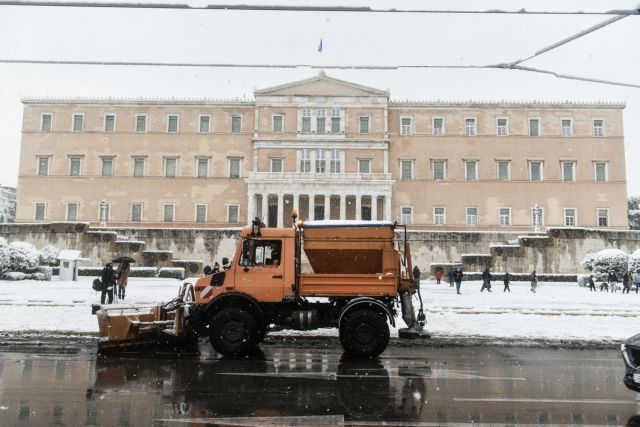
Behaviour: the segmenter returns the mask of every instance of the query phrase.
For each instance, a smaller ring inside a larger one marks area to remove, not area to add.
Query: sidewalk
[[[502,293],[503,284],[494,284],[491,292],[480,292],[481,281],[463,282],[461,296],[445,283],[437,285],[432,281],[422,281],[421,287],[428,324],[427,329],[435,338],[462,343],[472,340],[485,342],[552,343],[570,342],[583,344],[613,345],[640,332],[640,321],[636,322],[640,300],[640,294],[592,292],[573,283],[540,283],[535,294],[530,292],[528,283],[516,282],[511,285],[512,293]],[[0,281],[0,332],[11,335],[31,334],[62,335],[83,334],[97,334],[98,328],[95,316],[91,315],[91,304],[98,302],[100,295],[91,289],[92,276],[76,282],[62,282],[55,280],[48,282],[27,281],[15,282]],[[127,303],[144,304],[169,301],[177,295],[180,280],[131,278],[127,287]],[[280,331],[273,335],[324,336],[337,336],[337,329],[322,329],[315,331]],[[403,327],[404,323],[398,318],[396,327]],[[416,311],[420,305],[414,298]],[[396,330],[392,330],[392,337],[397,335]]]

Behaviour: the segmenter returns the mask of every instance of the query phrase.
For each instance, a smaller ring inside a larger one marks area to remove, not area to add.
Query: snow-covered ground
[[[432,281],[423,281],[421,286],[428,322],[427,329],[436,337],[461,340],[470,339],[494,339],[498,341],[565,341],[591,343],[614,343],[640,332],[640,322],[636,321],[640,299],[640,294],[632,293],[628,295],[620,293],[592,292],[573,283],[540,283],[535,294],[530,292],[528,283],[512,282],[511,293],[503,293],[501,284],[494,284],[491,292],[480,292],[481,282],[463,282],[461,296],[446,284],[437,285]],[[16,282],[0,281],[0,332],[98,333],[97,321],[91,313],[91,304],[99,301],[100,294],[91,289],[92,278],[81,278],[79,282],[66,282],[54,280],[50,282],[26,281]],[[180,281],[169,279],[141,279],[131,278],[127,287],[126,303],[149,303],[169,301],[176,296]],[[318,331],[295,332],[296,335],[337,335],[337,330],[323,329]],[[290,334],[294,332],[282,331],[277,334]],[[398,327],[405,326],[398,318]],[[419,304],[413,300],[417,310]]]

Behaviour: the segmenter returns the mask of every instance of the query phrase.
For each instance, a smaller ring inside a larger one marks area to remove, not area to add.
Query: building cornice
[[[553,101],[531,100],[426,100],[393,100],[389,102],[389,108],[393,109],[398,108],[431,108],[435,107],[472,108],[568,108],[572,109],[579,108],[591,109],[595,108],[618,109],[622,109],[626,107],[625,102],[615,101]]]
[[[34,104],[51,105],[49,104],[89,105],[93,104],[98,105],[156,105],[187,106],[191,105],[198,106],[224,106],[228,105],[241,106],[255,106],[255,101],[246,99],[221,99],[199,98],[145,98],[141,97],[137,98],[91,97],[23,97],[20,101],[24,104]]]

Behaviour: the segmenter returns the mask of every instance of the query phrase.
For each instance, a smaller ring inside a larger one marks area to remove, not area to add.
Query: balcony
[[[379,173],[370,173],[366,174],[356,173],[316,173],[286,172],[249,172],[247,182],[291,182],[328,181],[334,183],[356,183],[391,182],[391,174]]]

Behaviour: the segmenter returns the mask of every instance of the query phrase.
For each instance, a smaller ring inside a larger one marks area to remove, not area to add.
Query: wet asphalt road
[[[640,409],[640,395],[627,390],[622,383],[623,364],[616,350],[546,350],[537,348],[404,346],[391,344],[379,359],[366,361],[345,359],[336,340],[324,339],[283,343],[275,339],[263,346],[262,352],[249,359],[238,360],[219,358],[206,343],[200,346],[200,354],[188,355],[138,353],[115,357],[96,356],[94,345],[85,343],[78,348],[71,345],[46,347],[37,351],[25,348],[0,353],[0,426],[22,425],[183,426],[219,425],[224,426],[368,426],[391,425],[423,426],[451,424],[490,423],[501,425],[534,424],[605,425],[626,425]]]

